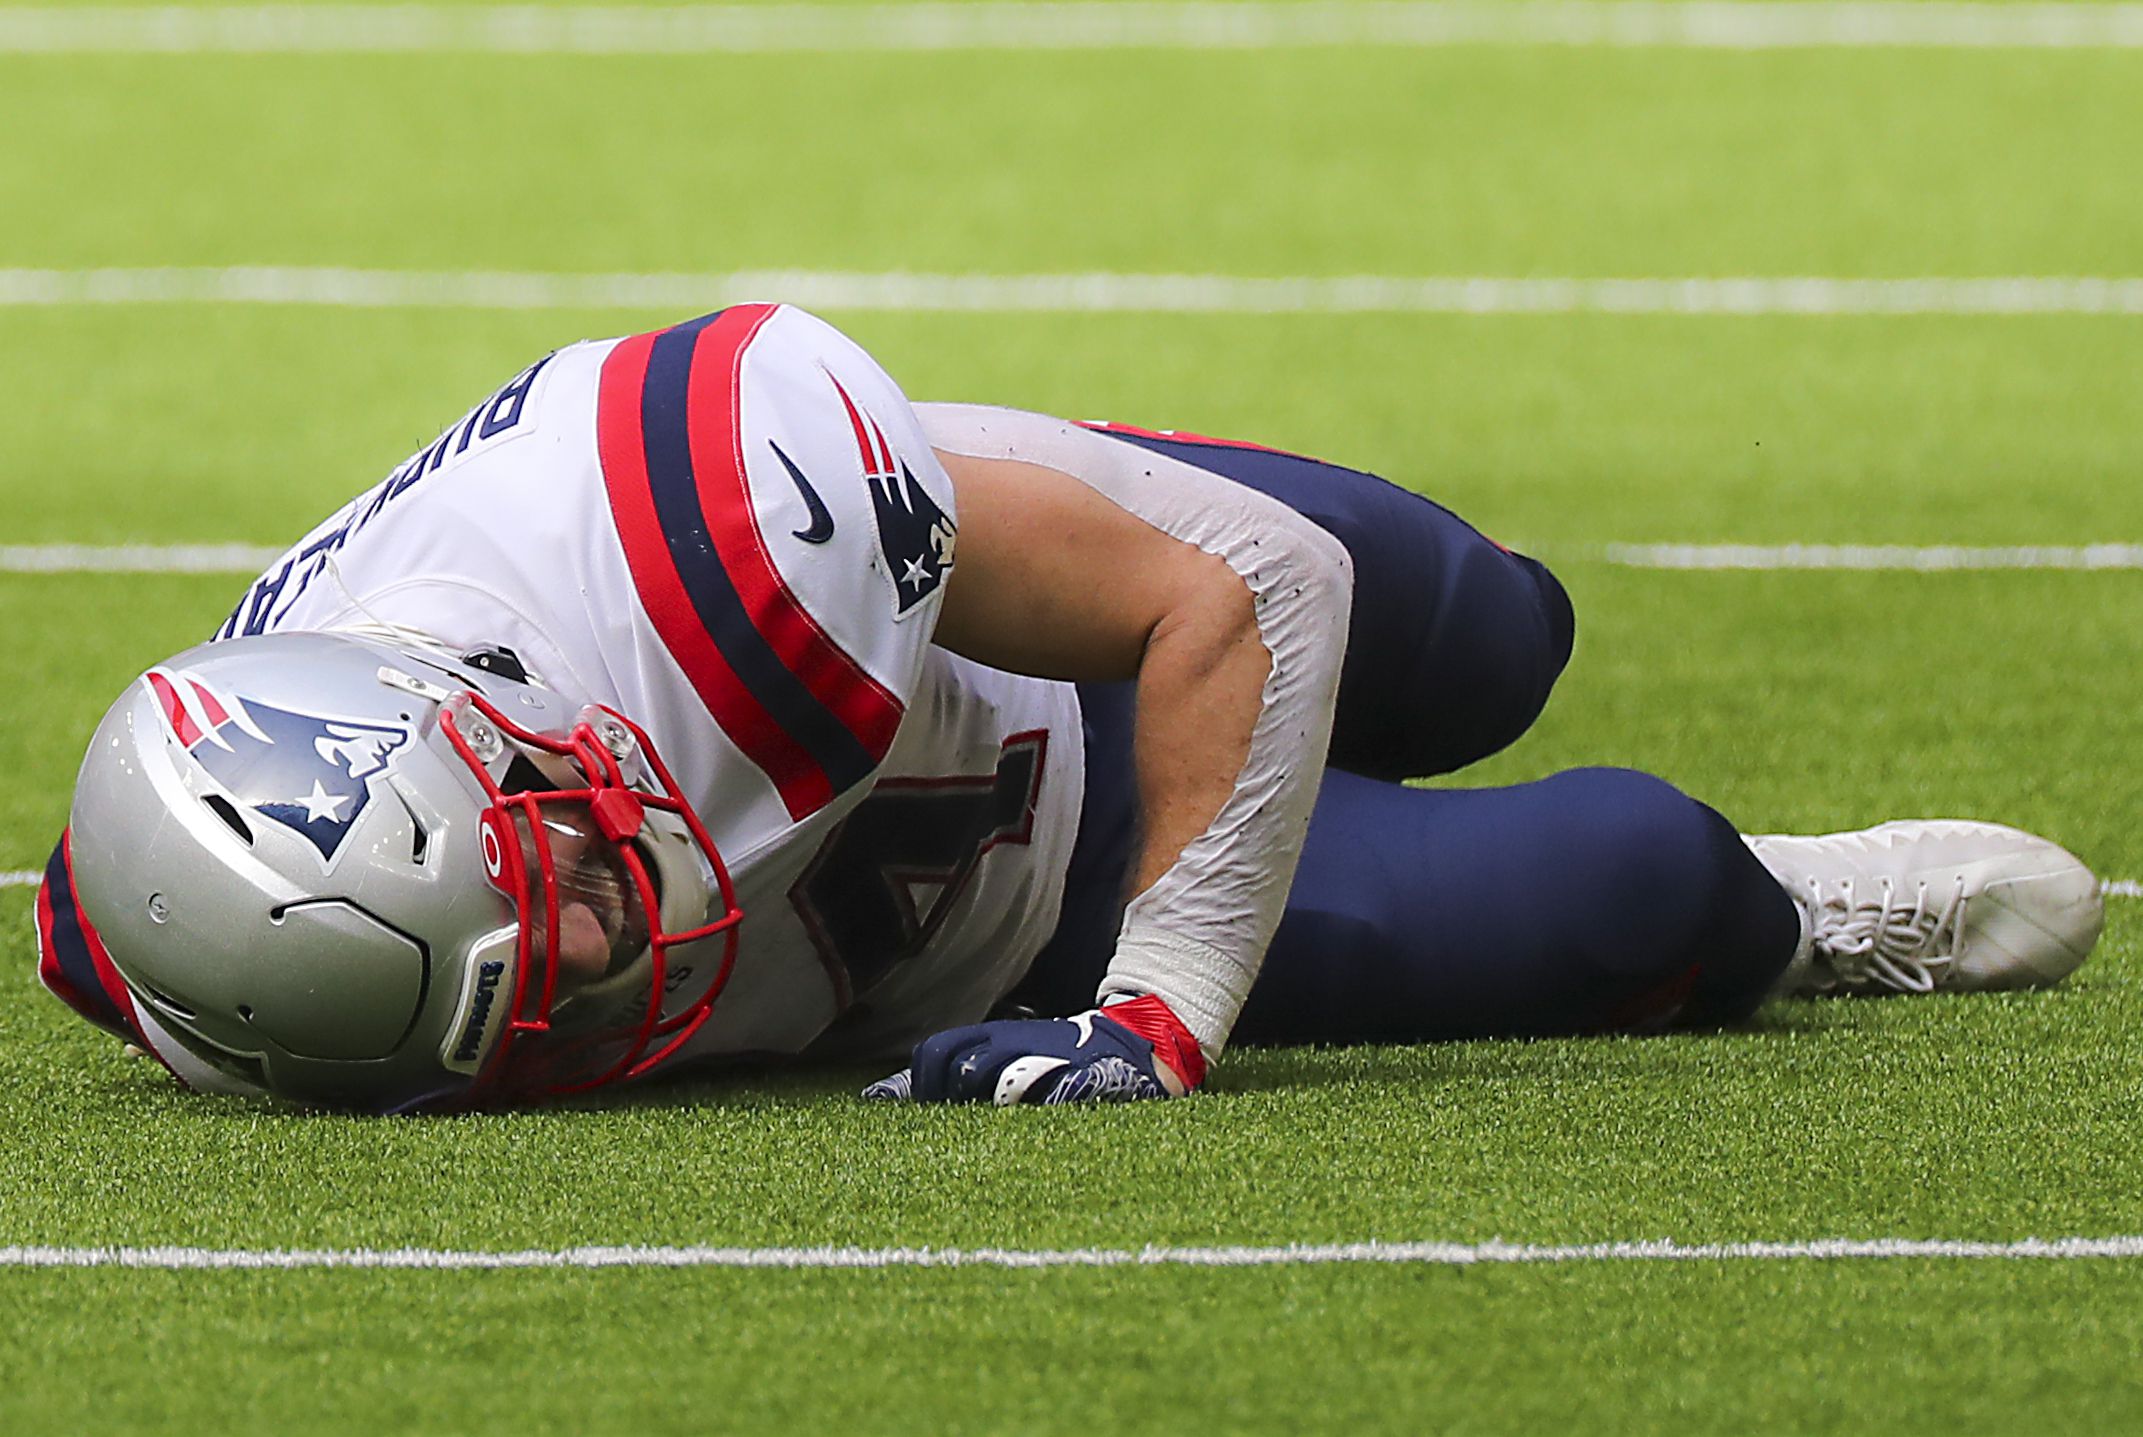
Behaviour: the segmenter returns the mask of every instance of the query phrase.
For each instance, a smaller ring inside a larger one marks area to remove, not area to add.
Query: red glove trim
[[[1150,994],[1110,1004],[1100,1010],[1103,1015],[1152,1043],[1156,1060],[1167,1066],[1185,1086],[1186,1091],[1198,1089],[1206,1077],[1207,1065],[1201,1047],[1196,1039],[1161,998]]]

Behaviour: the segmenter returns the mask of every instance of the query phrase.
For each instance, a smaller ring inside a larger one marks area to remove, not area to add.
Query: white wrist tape
[[[1253,955],[1226,952],[1151,924],[1137,922],[1127,917],[1111,963],[1097,994],[1097,1005],[1150,994],[1162,997],[1209,1057],[1217,1056],[1258,972],[1263,950]]]
[[[1136,445],[1045,416],[984,406],[923,404],[914,407],[931,445],[948,453],[1031,463],[1072,476],[1162,532],[1224,560],[1252,592],[1259,635],[1271,659],[1260,711],[1235,788],[1207,830],[1186,846],[1174,864],[1128,905],[1114,959],[1100,989],[1101,1001],[1138,992],[1162,997],[1212,1056],[1223,1047],[1282,915],[1324,766],[1353,593],[1351,560],[1337,540],[1284,504],[1215,474]]]

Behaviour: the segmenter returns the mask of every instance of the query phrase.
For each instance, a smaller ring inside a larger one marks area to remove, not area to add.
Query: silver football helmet
[[[641,1074],[675,1052],[705,1020],[734,963],[740,913],[720,854],[643,731],[624,716],[434,651],[333,632],[246,637],[194,648],[145,673],[108,711],[78,776],[70,826],[73,881],[80,906],[128,989],[149,1046],[179,1073],[205,1085],[275,1095],[305,1104],[386,1111],[495,1103],[588,1088]]]

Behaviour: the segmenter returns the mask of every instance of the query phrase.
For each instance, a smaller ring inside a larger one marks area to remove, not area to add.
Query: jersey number
[[[882,779],[829,835],[788,894],[835,982],[839,1001],[844,1009],[928,944],[945,922],[984,854],[998,845],[1030,842],[1046,753],[1047,733],[1038,729],[1006,738],[994,774],[937,778]]]

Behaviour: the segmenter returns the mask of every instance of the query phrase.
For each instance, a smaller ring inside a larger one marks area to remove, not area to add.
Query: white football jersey
[[[788,306],[743,305],[656,333],[576,345],[541,359],[299,543],[251,587],[219,635],[343,628],[366,620],[415,628],[458,650],[506,646],[549,688],[618,709],[643,724],[725,856],[743,912],[738,962],[728,988],[681,1057],[802,1052],[893,1056],[937,1028],[978,1020],[1014,984],[1055,926],[1080,809],[1084,756],[1073,687],[985,668],[930,643],[958,532],[951,485],[900,389],[863,350],[820,320]]]

